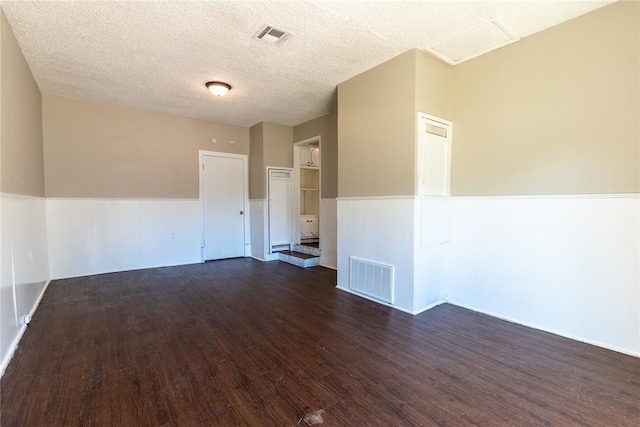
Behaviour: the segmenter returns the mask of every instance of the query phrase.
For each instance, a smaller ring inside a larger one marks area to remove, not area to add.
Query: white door
[[[451,147],[451,125],[447,123],[442,123],[426,118],[422,118],[422,134],[418,149],[419,163],[418,172],[419,194],[423,196],[447,196],[451,193],[449,187],[450,177]]]
[[[205,155],[203,159],[203,192],[204,214],[204,260],[211,260],[238,257],[243,257],[245,253],[245,181],[244,159],[240,158]]]
[[[291,226],[292,204],[292,170],[269,169],[269,182],[268,186],[269,192],[269,233],[270,249],[274,249],[280,247],[291,244]]]

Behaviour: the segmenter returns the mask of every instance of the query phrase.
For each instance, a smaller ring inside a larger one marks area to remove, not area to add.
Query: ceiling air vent
[[[267,42],[273,44],[280,44],[291,36],[291,33],[285,30],[279,29],[269,25],[264,25],[254,36],[253,38]]]

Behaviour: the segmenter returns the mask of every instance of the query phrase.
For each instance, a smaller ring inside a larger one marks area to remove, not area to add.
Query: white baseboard
[[[427,305],[419,309],[413,310],[415,311],[411,314],[417,315],[446,302],[445,300],[439,300],[435,302]]]
[[[20,328],[17,335],[12,342],[7,353],[3,359],[0,365],[0,378],[4,375],[5,371],[17,348],[22,337],[27,328],[27,325],[23,324]],[[32,318],[35,313],[42,299],[45,292],[50,284],[51,280],[48,280],[45,284],[32,309],[29,314]]]
[[[267,259],[265,259],[255,256],[252,255],[251,258],[255,259],[262,262],[268,262],[275,261],[279,259],[277,255],[274,256],[273,254],[266,254],[268,255],[264,257]]]
[[[336,271],[337,271],[337,267],[321,264],[319,264],[319,266],[330,269]]]
[[[339,285],[336,285],[336,288],[340,290],[351,294],[360,297],[387,307],[393,308],[407,313],[412,314],[406,310],[392,304],[377,300],[373,298],[363,294],[351,291],[350,289],[343,287]]]
[[[432,308],[447,302],[443,300],[439,300],[433,303],[419,309],[411,311],[401,307],[383,302],[370,297],[366,295],[351,291],[350,289],[337,285],[336,288],[340,290],[366,299],[384,306],[390,307],[408,314],[417,315]]]
[[[508,317],[502,316],[487,310],[483,310],[476,307],[458,303],[454,301],[447,300],[446,303],[466,309],[512,323],[549,333],[576,341],[624,354],[640,358],[640,352],[635,352],[591,340],[586,339],[576,336],[569,335],[558,331],[540,327],[540,326]]]

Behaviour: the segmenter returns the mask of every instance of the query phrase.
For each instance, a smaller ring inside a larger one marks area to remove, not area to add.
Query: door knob
[[[245,212],[241,210],[240,213],[240,215],[243,215],[244,213]]]

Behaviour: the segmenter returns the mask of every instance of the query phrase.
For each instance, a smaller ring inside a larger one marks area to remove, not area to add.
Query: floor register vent
[[[375,262],[355,257],[350,257],[350,275],[349,282],[350,290],[367,296],[386,303],[393,304],[393,289],[394,267],[390,265]]]

